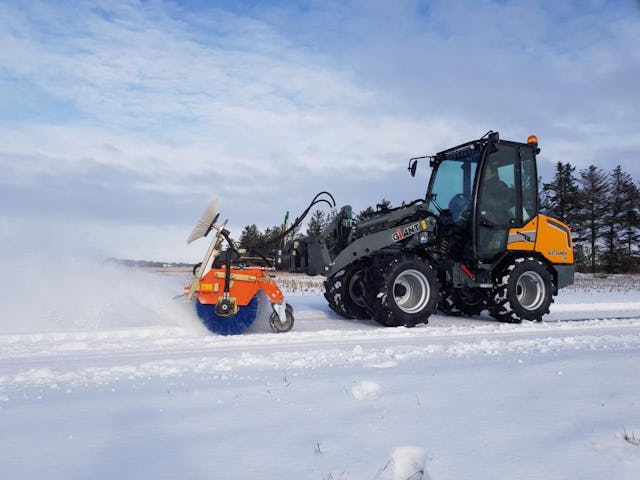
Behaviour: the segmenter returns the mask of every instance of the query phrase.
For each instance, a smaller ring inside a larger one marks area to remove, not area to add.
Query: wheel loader
[[[290,270],[325,276],[325,296],[331,308],[344,318],[373,319],[383,325],[412,327],[427,322],[438,308],[443,314],[473,316],[487,310],[492,317],[502,322],[541,321],[558,290],[573,283],[574,275],[572,234],[567,225],[539,211],[536,156],[540,151],[537,138],[532,135],[524,142],[502,140],[497,132],[490,131],[482,137],[432,155],[410,158],[408,169],[413,178],[420,160],[428,160],[432,170],[425,197],[395,208],[380,207],[370,218],[355,219],[350,205],[343,206],[319,236],[294,239],[289,242],[282,258]]]

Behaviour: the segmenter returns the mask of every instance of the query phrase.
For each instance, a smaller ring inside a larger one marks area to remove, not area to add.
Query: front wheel
[[[398,256],[379,261],[371,270],[371,280],[367,283],[371,286],[367,289],[374,320],[386,326],[403,326],[412,327],[420,323],[428,323],[428,318],[435,312],[440,296],[440,286],[435,269],[425,260],[413,255]]]
[[[535,258],[518,258],[507,268],[499,283],[495,288],[492,301],[489,310],[490,314],[499,321],[511,323],[520,323],[524,320],[533,321],[542,321],[542,316],[549,313],[550,306],[553,301],[553,281],[552,276],[544,264]]]
[[[324,282],[325,290],[325,297],[329,304],[330,308],[343,317],[353,319],[366,319],[370,318],[365,294],[366,290],[364,280],[365,278],[367,263],[361,262],[339,272],[335,275],[329,278]]]

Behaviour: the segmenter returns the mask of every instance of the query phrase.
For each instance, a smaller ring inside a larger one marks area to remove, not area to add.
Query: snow
[[[393,480],[419,480],[424,478],[425,464],[425,453],[421,448],[413,446],[403,446],[395,449],[392,455],[392,458],[394,467]]]
[[[561,479],[635,479],[640,469],[640,382],[636,379],[640,358],[640,280],[626,276],[579,276],[577,284],[561,292],[543,323],[499,324],[486,315],[469,319],[434,315],[427,326],[386,329],[373,322],[341,320],[328,308],[318,287],[320,279],[286,276],[278,279],[295,311],[295,328],[286,334],[271,334],[266,322],[267,307],[247,335],[220,338],[205,332],[188,305],[171,298],[182,291],[186,275],[161,275],[98,262],[42,258],[26,264],[0,286],[0,464],[3,478],[314,479],[474,479],[478,478]]]
[[[381,388],[379,384],[373,381],[363,380],[353,385],[351,390],[354,397],[359,400],[374,400],[378,398]]]

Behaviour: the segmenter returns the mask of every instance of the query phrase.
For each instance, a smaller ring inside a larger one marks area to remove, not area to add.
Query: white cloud
[[[245,12],[237,5],[204,3],[199,10],[190,10],[181,3],[129,1],[97,6],[92,2],[29,2],[19,7],[1,2],[0,59],[0,180],[19,201],[12,203],[13,215],[32,204],[24,198],[40,190],[45,204],[74,211],[79,217],[93,205],[107,205],[91,213],[150,228],[164,216],[167,222],[181,223],[185,211],[197,210],[214,193],[227,196],[228,216],[240,224],[272,225],[280,221],[281,210],[303,208],[316,191],[327,189],[358,209],[387,197],[395,203],[423,194],[425,180],[410,180],[404,169],[409,156],[432,153],[496,129],[507,138],[522,139],[535,132],[541,140],[543,171],[556,161],[569,161],[582,168],[593,162],[606,169],[620,163],[638,179],[640,168],[630,153],[638,148],[637,80],[640,69],[640,20],[633,6],[596,1],[569,5],[550,1],[464,2],[308,2],[303,5],[257,4]]]

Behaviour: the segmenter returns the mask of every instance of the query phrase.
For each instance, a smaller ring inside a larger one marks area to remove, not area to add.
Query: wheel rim
[[[528,310],[537,310],[545,301],[546,291],[543,279],[538,273],[531,271],[523,273],[519,278],[516,285],[516,293],[518,301],[522,307]]]
[[[293,323],[293,316],[288,309],[285,314],[285,322],[283,323],[281,322],[279,317],[276,312],[272,312],[269,319],[271,328],[276,332],[282,333],[287,332],[292,329]]]
[[[430,294],[430,290],[429,283],[425,275],[418,270],[410,269],[403,272],[399,275],[394,282],[393,287],[394,300],[399,309],[406,313],[411,314],[419,312],[423,310],[429,302]]]
[[[364,271],[359,271],[351,276],[348,286],[349,295],[355,304],[361,307],[366,307],[367,305],[365,298],[364,281]]]

